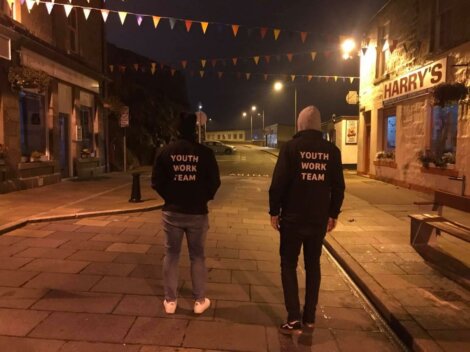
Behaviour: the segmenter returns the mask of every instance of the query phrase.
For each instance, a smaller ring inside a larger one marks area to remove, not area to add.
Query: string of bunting
[[[315,79],[319,82],[323,81],[328,82],[332,81],[336,82],[340,81],[345,82],[349,81],[352,84],[355,80],[359,80],[359,77],[355,76],[327,75],[301,74],[262,73],[246,72],[211,71],[199,70],[190,70],[189,72],[191,77],[197,75],[201,78],[206,78],[211,74],[220,79],[229,76],[235,77],[238,79],[242,79],[249,80],[256,76],[257,77],[261,77],[265,80],[274,77],[278,78],[289,79],[293,82],[299,78],[303,78],[310,82]],[[144,73],[149,72],[153,75],[155,75],[160,67],[160,71],[169,71],[172,77],[174,76],[178,70],[168,65],[153,62],[149,64],[137,64],[137,63],[130,65],[116,65],[112,64],[108,66],[110,73],[125,73],[131,70],[134,72],[140,72]]]
[[[7,0],[11,7],[17,1],[26,5],[29,12],[37,5],[41,4],[45,5],[50,15],[54,7],[59,6],[63,7],[66,16],[68,17],[73,9],[77,8],[81,9],[87,21],[92,11],[100,13],[103,21],[107,22],[109,15],[113,14],[118,16],[123,26],[128,17],[133,17],[138,26],[141,26],[145,19],[152,21],[154,28],[157,29],[162,20],[167,21],[172,31],[178,23],[183,23],[187,32],[190,32],[196,23],[199,27],[204,35],[210,26],[226,27],[230,28],[234,38],[238,35],[240,28],[245,28],[250,32],[254,30],[259,31],[260,38],[265,39],[271,32],[273,40],[278,40],[280,34],[286,32],[290,34],[294,34],[299,35],[301,42],[305,43],[308,36],[310,36],[314,33],[306,31],[290,30],[278,28],[253,26],[249,26],[237,24],[230,24],[218,22],[196,20],[185,18],[180,18],[154,15],[150,14],[142,14],[131,12],[85,6],[73,4],[71,0],[67,3],[56,3],[55,0],[11,0]],[[339,36],[321,35],[330,41],[339,42]],[[90,0],[86,1],[90,4]]]

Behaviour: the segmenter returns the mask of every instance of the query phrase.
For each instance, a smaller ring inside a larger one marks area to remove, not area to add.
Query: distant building
[[[325,138],[333,143],[341,150],[343,167],[354,168],[357,166],[358,143],[358,116],[336,116],[329,121],[322,123],[322,130]]]
[[[294,133],[294,127],[289,125],[275,124],[265,127],[266,139],[266,146],[274,148],[281,148],[282,145],[293,137]]]
[[[100,102],[103,98],[104,68],[104,25],[100,14],[95,12],[86,20],[80,8],[73,8],[67,18],[63,6],[55,5],[50,16],[43,2],[32,2],[0,0],[0,100],[0,143],[7,149],[0,158],[0,193],[58,182],[61,178],[75,176],[81,171],[87,170],[91,174],[102,172],[106,162],[105,123]],[[103,0],[91,0],[88,6],[100,9],[103,5]],[[32,9],[28,10],[27,5],[33,5]]]
[[[469,97],[464,93],[470,84],[469,68],[470,60],[470,29],[468,17],[470,13],[470,0],[391,0],[370,22],[364,36],[361,53],[360,86],[360,112],[358,142],[358,172],[407,187],[430,190],[439,189],[461,194],[463,187],[462,176],[470,177],[470,120]],[[446,92],[455,88],[463,90],[460,101]],[[466,187],[465,194],[470,196],[470,187]],[[440,97],[445,99],[439,104]]]
[[[246,132],[243,130],[222,130],[218,131],[206,131],[206,140],[214,141],[237,142],[246,142]]]

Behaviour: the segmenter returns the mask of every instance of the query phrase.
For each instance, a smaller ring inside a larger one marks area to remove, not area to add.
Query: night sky
[[[208,130],[226,128],[249,129],[249,119],[243,121],[241,114],[253,104],[265,112],[266,125],[273,123],[293,124],[294,106],[294,84],[298,91],[298,111],[308,105],[316,105],[320,110],[324,121],[330,119],[332,115],[358,115],[357,106],[346,104],[345,97],[348,91],[358,89],[358,82],[328,81],[313,79],[309,83],[306,78],[298,78],[292,83],[289,75],[334,75],[359,76],[359,57],[344,61],[339,51],[338,36],[354,34],[360,39],[363,27],[387,1],[383,0],[172,0],[106,0],[107,8],[146,14],[229,24],[239,24],[240,28],[237,37],[233,36],[231,26],[210,24],[204,36],[198,23],[194,24],[188,34],[183,22],[178,22],[172,31],[168,21],[163,19],[155,31],[151,19],[147,17],[139,28],[134,17],[128,17],[123,27],[116,16],[110,16],[107,23],[108,40],[117,46],[131,50],[160,62],[164,62],[181,69],[181,60],[189,60],[185,73],[191,108],[197,110],[198,102],[202,102],[203,109],[212,120]],[[277,41],[274,40],[272,31],[268,31],[265,38],[261,40],[260,27],[279,28],[281,33]],[[281,92],[274,93],[272,86],[278,78],[286,82],[286,88]],[[262,56],[257,66],[252,59],[241,59],[235,67],[231,62],[231,57],[251,57]],[[207,59],[205,78],[200,79],[201,59]],[[227,58],[225,65],[220,60],[213,69],[211,59]],[[306,42],[302,43],[299,32],[309,32]],[[263,73],[285,75],[264,79]],[[254,119],[254,128],[261,127],[261,120]],[[288,61],[286,53],[295,53],[292,62]],[[318,52],[314,62],[311,58],[310,51]],[[272,56],[269,65],[264,59],[265,54]],[[246,80],[245,72],[254,73],[250,80]],[[217,75],[218,71],[225,72],[220,80]],[[237,78],[236,72],[243,72],[241,79]],[[195,75],[191,76],[189,71],[194,71]]]

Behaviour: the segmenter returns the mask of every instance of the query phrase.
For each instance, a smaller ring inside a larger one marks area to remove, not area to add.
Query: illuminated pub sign
[[[396,100],[396,98],[405,98],[416,95],[416,93],[420,92],[446,81],[446,73],[447,57],[438,61],[436,61],[419,69],[415,70],[384,83],[383,90],[383,101]]]

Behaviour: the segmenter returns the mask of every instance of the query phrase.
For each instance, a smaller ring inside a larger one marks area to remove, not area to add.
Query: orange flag
[[[204,75],[204,71],[202,69],[200,72],[199,70],[200,76],[202,79]]]
[[[206,62],[206,60],[204,59],[202,59],[201,62],[202,67],[205,68]]]
[[[192,25],[192,21],[188,20],[185,20],[185,25],[188,33],[190,30]]]
[[[207,22],[201,22],[201,27],[204,34],[205,34],[209,23]]]
[[[295,81],[296,75],[291,75],[291,80],[293,83],[294,79]]]
[[[186,69],[187,64],[187,60],[182,60],[181,62],[183,69]]]
[[[237,64],[238,58],[232,58],[233,65],[236,66]]]
[[[238,32],[239,26],[240,25],[234,25],[236,24],[232,25],[232,29],[233,31],[234,37],[236,37]]]
[[[154,27],[157,28],[158,25],[160,21],[160,17],[156,16],[152,16],[153,20]]]
[[[307,78],[309,83],[312,79],[314,77],[312,75],[308,75]]]
[[[135,63],[137,64],[134,64],[133,66],[136,72],[137,70],[138,72],[139,66],[139,64]]]
[[[267,28],[264,27],[260,29],[261,38],[264,39],[267,33]]]
[[[156,71],[156,64],[157,63],[153,62],[151,64],[151,71],[152,75],[154,75]]]
[[[349,78],[351,85],[354,81],[354,77],[349,77]]]
[[[255,56],[254,58],[253,56],[253,59],[256,65],[258,65],[260,57],[259,56]]]
[[[315,52],[311,52],[312,61],[314,61],[316,57],[317,53]]]
[[[307,32],[301,32],[300,34],[302,42],[303,43],[305,43],[307,36]]]
[[[279,29],[274,29],[274,32],[273,30],[275,40],[277,40],[280,34],[281,30]]]
[[[289,62],[292,62],[293,56],[293,54],[292,53],[288,53],[287,56]]]

